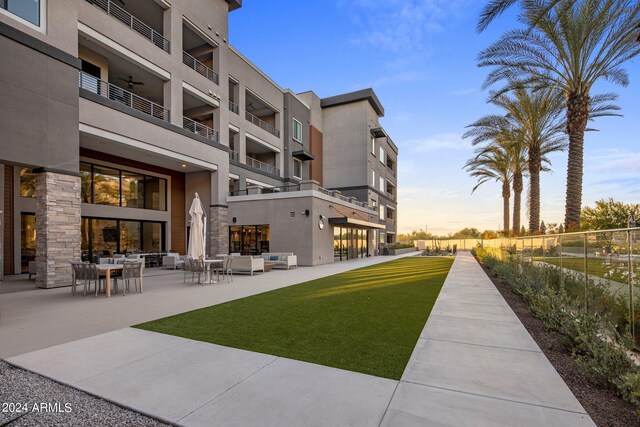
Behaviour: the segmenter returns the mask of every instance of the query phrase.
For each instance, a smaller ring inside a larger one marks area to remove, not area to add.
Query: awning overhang
[[[382,127],[379,127],[371,129],[371,133],[374,137],[379,138],[386,137],[387,135],[385,131]]]
[[[292,154],[293,157],[303,161],[314,160],[315,158],[312,154],[305,150],[299,150],[297,151],[293,151]]]
[[[384,225],[368,221],[353,218],[345,217],[333,217],[329,219],[329,225],[339,226],[347,228],[366,229],[383,229],[387,228]]]

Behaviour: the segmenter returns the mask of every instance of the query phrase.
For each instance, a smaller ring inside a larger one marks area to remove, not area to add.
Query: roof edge
[[[369,102],[372,107],[379,117],[384,117],[384,108],[377,96],[372,88],[367,88],[360,90],[321,99],[321,107],[325,108],[342,105],[365,100]]]
[[[226,0],[229,5],[229,11],[233,11],[238,9],[242,7],[242,0]]]

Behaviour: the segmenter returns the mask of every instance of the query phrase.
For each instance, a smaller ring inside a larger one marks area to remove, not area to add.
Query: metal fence
[[[109,0],[86,0],[90,3],[93,4],[101,9],[106,13],[110,15],[130,28],[149,40],[158,47],[169,53],[170,51],[170,42],[161,34],[139,19],[128,12],[122,7]]]
[[[80,71],[78,80],[79,88],[84,89],[112,100],[143,113],[168,122],[169,120],[169,110],[158,104],[137,95],[111,83],[101,80],[94,76],[84,72]]]
[[[219,85],[219,78],[218,74],[206,65],[188,53],[183,51],[183,63],[205,77],[209,80]]]
[[[424,249],[451,248],[456,245],[458,250],[469,250],[480,247],[490,251],[502,259],[515,259],[520,266],[529,265],[547,268],[558,273],[541,275],[540,280],[549,286],[560,286],[585,310],[602,319],[610,321],[622,334],[628,332],[633,339],[636,348],[640,348],[640,286],[638,272],[640,268],[640,228],[619,229],[485,240],[481,239],[457,239],[418,241],[418,247]]]
[[[197,134],[215,142],[219,142],[219,136],[218,131],[207,126],[197,122],[187,117],[183,117],[183,127],[184,129]]]
[[[245,111],[245,118],[249,121],[258,126],[277,137],[280,137],[280,131],[273,126],[265,122],[261,119],[250,113],[251,112]]]

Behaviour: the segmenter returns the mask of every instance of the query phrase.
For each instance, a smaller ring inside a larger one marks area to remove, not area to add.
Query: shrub
[[[413,244],[401,243],[392,243],[387,246],[387,248],[392,250],[395,249],[413,248],[414,246]]]
[[[582,370],[589,378],[603,386],[615,391],[624,399],[640,408],[640,368],[628,355],[632,344],[628,332],[628,321],[624,321],[624,300],[611,295],[605,289],[592,283],[588,285],[590,305],[597,300],[597,306],[585,311],[585,290],[584,278],[565,273],[561,284],[559,267],[520,263],[512,258],[501,261],[492,253],[483,248],[475,248],[474,253],[483,264],[492,270],[495,276],[504,283],[508,285],[526,301],[534,315],[542,320],[547,329],[558,336],[577,361]]]

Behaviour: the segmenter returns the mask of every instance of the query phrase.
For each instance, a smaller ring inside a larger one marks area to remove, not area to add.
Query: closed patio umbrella
[[[205,259],[205,239],[206,231],[205,214],[204,209],[199,197],[198,193],[195,193],[195,197],[190,208],[189,213],[191,217],[190,235],[188,249],[188,256],[189,256],[195,259]]]

